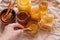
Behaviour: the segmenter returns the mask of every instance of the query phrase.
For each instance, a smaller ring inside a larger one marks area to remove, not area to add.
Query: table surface
[[[48,0],[48,10],[47,14],[51,13],[52,14],[54,15],[55,19],[53,20],[55,20],[53,24],[54,24],[54,29],[51,33],[45,32],[41,30],[38,30],[38,33],[36,35],[32,36],[31,36],[26,33],[25,32],[20,35],[18,39],[15,40],[60,40],[60,3],[56,2],[55,4],[54,0],[52,1]],[[0,10],[1,12],[4,8],[8,8],[6,7],[9,6],[4,3],[0,3]],[[1,30],[2,32],[1,26],[2,28],[1,21],[0,23],[0,36],[1,34]],[[15,12],[17,9],[15,6],[14,8]],[[3,7],[3,8],[2,9],[2,7]],[[17,10],[17,12],[18,12],[18,11]]]

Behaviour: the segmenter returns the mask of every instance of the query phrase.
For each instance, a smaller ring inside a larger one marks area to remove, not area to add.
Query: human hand
[[[14,24],[10,24],[6,26],[4,31],[2,35],[2,38],[0,39],[5,40],[14,40],[17,36],[18,38],[18,34],[19,35],[24,31],[21,29],[25,28],[23,26],[17,23],[12,23]],[[14,28],[20,28],[16,30]]]

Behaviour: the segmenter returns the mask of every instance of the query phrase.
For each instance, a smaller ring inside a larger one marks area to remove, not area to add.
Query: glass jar
[[[40,10],[40,13],[45,14],[48,8],[48,3],[43,1],[44,2],[41,2],[39,6]]]
[[[29,16],[28,12],[24,11],[20,11],[17,15],[17,22],[23,25],[23,26],[27,26],[26,25],[28,22],[30,18],[30,14]]]
[[[48,14],[48,15],[43,16],[39,23],[40,28],[43,30],[47,31],[51,31],[53,29],[53,25],[54,17],[52,14]]]
[[[23,10],[24,11],[30,12],[31,4],[31,0],[17,0],[17,6],[19,11]]]
[[[40,20],[45,14],[46,16],[46,13],[48,9],[48,3],[46,1],[42,1],[39,6],[40,12],[39,10],[40,16]]]
[[[38,31],[38,25],[32,21],[29,21],[27,25],[26,24],[26,28],[30,29],[31,30],[26,30],[27,33],[31,35],[35,35]]]
[[[37,5],[32,5],[30,14],[32,19],[38,21],[39,19],[39,6]]]

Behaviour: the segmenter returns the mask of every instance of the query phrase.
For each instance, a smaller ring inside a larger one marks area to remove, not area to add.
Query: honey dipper
[[[14,4],[15,4],[15,0],[13,4],[11,1],[10,1],[8,9],[5,15],[2,15],[2,18],[1,18],[5,23],[7,19],[8,19],[13,15],[11,14]]]
[[[31,31],[32,29],[28,27],[29,28],[24,28],[21,30],[27,31]],[[17,30],[22,28],[14,28],[14,30]]]
[[[32,31],[32,29],[30,28],[25,28],[22,30],[28,31]]]

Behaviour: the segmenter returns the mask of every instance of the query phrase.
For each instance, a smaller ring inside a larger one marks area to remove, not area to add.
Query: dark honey
[[[22,12],[18,14],[17,17],[21,20],[25,20],[26,19],[28,15],[25,14],[25,12]]]
[[[17,19],[18,23],[22,24],[24,26],[28,23],[30,16],[28,12],[24,11],[20,11],[17,15]]]
[[[7,10],[8,9],[4,9],[1,13],[1,20],[3,23],[7,23],[8,24],[13,22],[15,18],[15,11],[13,9],[12,12],[10,14],[12,15],[10,16],[6,15],[9,17],[5,20],[6,19],[2,17],[6,14]],[[2,18],[3,18],[3,19],[2,20]]]

